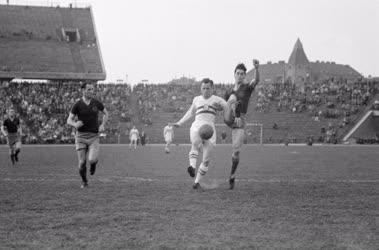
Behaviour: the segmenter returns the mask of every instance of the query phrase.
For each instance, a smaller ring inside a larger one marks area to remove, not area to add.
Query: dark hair
[[[247,70],[244,64],[242,63],[241,63],[237,65],[234,72],[235,74],[237,70],[242,70],[246,73]]]
[[[85,89],[88,84],[92,85],[93,83],[94,85],[94,82],[82,81],[84,82],[80,82],[80,87],[81,89]]]
[[[207,83],[211,84],[212,87],[213,85],[214,84],[212,80],[208,78],[203,78],[205,79],[202,79],[201,83],[204,83],[209,84]]]

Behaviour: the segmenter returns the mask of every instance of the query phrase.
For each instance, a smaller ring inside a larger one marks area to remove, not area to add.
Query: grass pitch
[[[379,249],[379,166],[377,146],[256,146],[246,145],[242,151],[235,190],[228,190],[227,178],[230,170],[230,146],[221,145],[216,148],[211,167],[204,180],[205,192],[191,190],[192,180],[186,173],[189,146],[173,146],[170,154],[164,154],[164,146],[151,146],[141,147],[134,151],[125,146],[115,145],[103,145],[100,156],[100,162],[95,176],[90,176],[89,189],[80,189],[80,181],[76,165],[76,156],[73,146],[24,146],[20,156],[21,160],[15,168],[10,165],[6,147],[0,147],[0,248],[55,249],[59,248],[72,249],[82,248],[93,249],[197,248],[230,249],[238,248],[257,249]]]

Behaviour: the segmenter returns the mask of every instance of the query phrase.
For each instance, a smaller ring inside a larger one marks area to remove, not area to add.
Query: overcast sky
[[[316,1],[306,0],[274,0],[124,0],[88,0],[92,6],[108,81],[123,79],[128,75],[129,82],[136,83],[143,79],[147,79],[151,82],[166,82],[176,77],[187,76],[199,78],[209,77],[217,82],[232,82],[234,66],[240,62],[245,62],[249,69],[252,67],[252,59],[257,58],[263,63],[270,61],[288,60],[296,40],[300,38],[309,61],[323,60],[350,65],[364,75],[379,76],[379,0],[320,0]]]

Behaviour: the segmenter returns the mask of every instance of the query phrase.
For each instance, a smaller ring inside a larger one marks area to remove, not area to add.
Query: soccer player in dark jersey
[[[239,162],[240,156],[240,152],[245,136],[246,115],[248,107],[250,97],[256,86],[259,82],[259,60],[253,60],[253,64],[255,69],[255,77],[248,83],[245,82],[246,72],[247,69],[243,63],[237,65],[234,72],[235,82],[234,86],[232,90],[226,93],[225,97],[228,102],[228,108],[224,114],[224,120],[227,125],[232,128],[232,162],[231,173],[229,179],[229,185],[230,189],[233,189],[235,184],[235,173],[237,169]]]
[[[93,83],[82,83],[80,86],[83,94],[82,98],[74,104],[70,112],[66,123],[76,128],[75,143],[78,157],[79,173],[82,179],[82,188],[87,187],[88,185],[86,162],[88,153],[88,161],[90,165],[90,174],[93,175],[96,169],[96,165],[98,161],[99,147],[99,132],[102,132],[108,119],[108,112],[101,102],[94,98],[95,87]],[[102,124],[99,127],[98,116],[99,111],[103,113]]]
[[[20,152],[21,146],[21,139],[22,131],[19,118],[17,118],[15,114],[15,110],[11,107],[8,112],[8,118],[4,121],[2,127],[1,125],[1,130],[3,134],[7,139],[7,142],[9,146],[10,150],[9,149],[11,161],[13,165],[19,160],[18,156]]]

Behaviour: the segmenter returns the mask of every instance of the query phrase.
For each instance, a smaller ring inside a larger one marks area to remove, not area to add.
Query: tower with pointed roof
[[[303,46],[299,38],[298,38],[295,44],[292,52],[289,58],[288,62],[286,66],[286,80],[295,84],[301,89],[304,89],[306,83],[309,79],[311,71],[310,64],[310,63],[304,51]]]
[[[298,37],[294,46],[287,63],[283,60],[276,63],[269,62],[260,65],[260,71],[261,81],[267,83],[281,83],[288,82],[296,84],[300,90],[305,88],[306,83],[317,82],[330,79],[335,79],[353,82],[362,77],[362,75],[349,65],[343,64],[336,64],[335,62],[313,61],[315,62],[309,61],[306,55],[302,43]],[[252,79],[254,70],[250,70],[248,73],[248,78]]]

